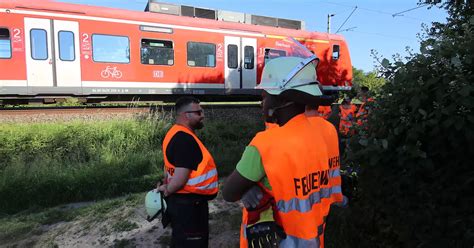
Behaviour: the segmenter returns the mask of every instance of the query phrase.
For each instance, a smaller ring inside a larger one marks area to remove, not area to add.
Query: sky
[[[426,6],[419,7],[418,0],[399,0],[393,1],[371,0],[157,0],[160,2],[231,11],[304,21],[307,31],[327,32],[328,15],[335,14],[331,19],[331,33],[337,32],[345,37],[349,47],[352,63],[355,68],[369,72],[373,70],[376,63],[371,55],[372,48],[381,57],[390,59],[394,55],[399,53],[403,58],[408,54],[405,50],[407,46],[415,52],[419,52],[419,40],[416,34],[423,33],[422,22],[430,26],[432,21],[446,22],[447,12],[436,7],[430,9]],[[59,1],[143,11],[148,0],[61,0]]]

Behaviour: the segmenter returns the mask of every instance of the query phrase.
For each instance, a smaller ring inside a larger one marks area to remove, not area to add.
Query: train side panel
[[[25,33],[23,19],[21,16],[9,14],[8,12],[4,11],[0,13],[0,94],[9,95],[20,95],[27,94],[26,68],[25,57]]]
[[[333,91],[344,90],[349,90],[352,85],[352,67],[348,48],[346,42],[340,39],[331,39],[326,43],[317,46],[316,52],[321,61],[318,66],[317,72],[318,78],[323,84],[323,88]]]
[[[248,95],[258,94],[254,87],[258,84],[266,61],[288,52],[280,40],[289,36],[294,37],[316,54],[321,60],[317,70],[318,78],[326,90],[350,89],[352,72],[348,48],[343,38],[337,35],[234,23],[194,19],[187,17],[171,17],[159,14],[128,11],[98,7],[84,6],[84,10],[77,11],[78,5],[45,1],[41,5],[23,0],[17,1],[21,8],[17,8],[16,1],[0,0],[0,82],[0,95],[41,96],[49,95],[102,96],[119,95],[159,95],[182,94],[225,95],[239,94]],[[199,23],[191,25],[191,20]]]

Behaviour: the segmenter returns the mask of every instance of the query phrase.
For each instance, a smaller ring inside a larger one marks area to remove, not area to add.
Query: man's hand
[[[337,202],[333,203],[333,205],[339,207],[344,208],[348,207],[349,201],[349,199],[344,195],[343,194],[343,198],[341,202]]]
[[[163,192],[165,197],[169,195],[169,193],[167,187],[169,185],[165,184],[162,184],[157,186],[158,191],[162,191]]]
[[[250,209],[257,207],[263,197],[263,193],[260,188],[261,187],[256,186],[252,186],[248,191],[244,193],[241,199],[241,201],[243,204],[245,208]]]

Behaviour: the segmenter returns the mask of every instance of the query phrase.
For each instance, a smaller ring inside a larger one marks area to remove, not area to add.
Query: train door
[[[254,89],[257,80],[256,77],[256,39],[250,38],[242,38],[242,47],[241,52],[243,60],[243,74],[242,76],[243,88],[248,89]]]
[[[32,94],[45,93],[70,93],[77,94],[82,93],[81,84],[80,59],[78,44],[78,38],[79,26],[77,22],[35,18],[25,18],[25,39],[26,43],[25,47],[26,54],[28,93]]]
[[[48,19],[25,18],[25,38],[26,42],[25,47],[25,52],[27,67],[27,75],[28,93],[35,93],[31,90],[38,87],[50,87],[54,86],[53,73],[53,64],[51,44],[51,21]]]
[[[251,89],[253,90],[256,85],[256,67],[255,63],[256,59],[256,39],[226,36],[225,39],[225,85],[227,93],[237,93],[241,90]]]
[[[82,93],[81,86],[81,69],[80,64],[79,41],[79,22],[54,20],[54,36],[56,41],[54,42],[55,48],[55,68],[57,87],[68,87],[70,91],[77,93]]]

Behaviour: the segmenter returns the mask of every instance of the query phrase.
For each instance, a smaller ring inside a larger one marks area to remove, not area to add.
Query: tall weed
[[[135,119],[115,120],[99,122],[42,123],[30,124],[0,124],[0,200],[0,213],[12,213],[34,207],[46,207],[64,203],[95,200],[149,190],[162,177],[163,159],[161,148],[161,141],[172,123],[170,115],[159,113]],[[256,132],[263,128],[259,120],[247,119],[233,121],[225,120],[208,120],[203,130],[199,131],[198,135],[214,157],[221,177],[225,176],[234,169],[245,147]]]

